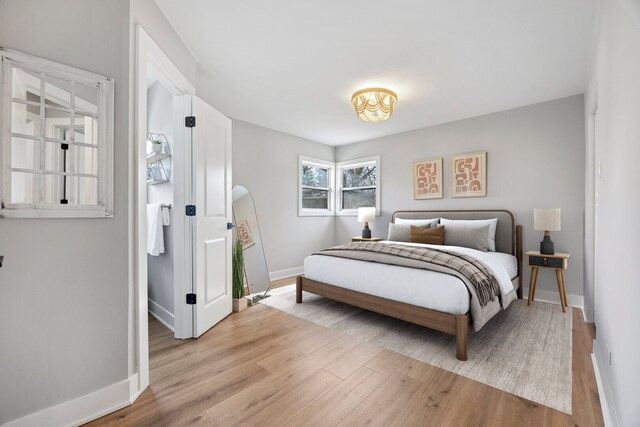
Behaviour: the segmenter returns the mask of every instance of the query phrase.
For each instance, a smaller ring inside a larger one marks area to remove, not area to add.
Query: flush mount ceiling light
[[[351,101],[359,118],[364,121],[375,122],[385,121],[389,119],[392,113],[398,97],[393,91],[382,88],[366,88],[353,93]]]

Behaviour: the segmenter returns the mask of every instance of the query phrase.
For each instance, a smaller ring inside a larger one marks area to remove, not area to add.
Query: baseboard
[[[108,386],[104,388],[88,394],[50,407],[6,423],[2,427],[44,427],[75,426],[80,425],[130,405],[136,399],[132,395],[132,390],[137,390],[138,386],[137,374],[131,377]]]
[[[556,291],[551,291],[536,289],[535,297],[535,301],[555,304],[560,305],[559,293]],[[567,294],[567,302],[568,306],[583,309],[584,305],[584,297],[580,295],[571,294]],[[523,296],[525,299],[528,297],[528,293],[529,289],[525,286],[523,289]]]
[[[606,381],[606,376],[602,375],[602,371],[600,368],[601,364],[597,355],[597,344],[595,339],[593,345],[594,351],[591,355],[596,381],[605,427],[618,427],[617,416],[616,418],[615,410],[609,397],[610,396],[608,384]]]
[[[585,320],[588,322],[593,323],[594,321],[594,311],[591,307],[591,309],[587,308],[583,308],[583,312]]]
[[[299,275],[304,274],[304,266],[287,269],[277,271],[269,272],[269,277],[271,281],[277,280],[285,278]]]
[[[174,328],[175,320],[175,316],[159,304],[152,300],[148,298],[148,310],[150,314],[154,317],[161,323],[173,332],[175,332]]]

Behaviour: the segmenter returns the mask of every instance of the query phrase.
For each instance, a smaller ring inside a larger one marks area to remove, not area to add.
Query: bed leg
[[[302,281],[303,277],[302,276],[298,276],[296,279],[296,303],[302,303]]]
[[[467,347],[468,329],[468,325],[469,319],[467,315],[456,315],[456,356],[458,360],[465,361],[467,360]]]

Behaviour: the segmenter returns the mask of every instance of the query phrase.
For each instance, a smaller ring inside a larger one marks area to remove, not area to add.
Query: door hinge
[[[196,216],[196,206],[194,205],[186,205],[186,216]]]
[[[230,230],[234,228],[236,226],[233,223],[229,222],[227,224],[227,229]]]
[[[194,293],[190,293],[186,294],[186,304],[191,305],[195,305],[196,303],[196,294]]]
[[[196,126],[196,120],[195,116],[186,116],[185,119],[185,127],[187,127],[192,128]]]

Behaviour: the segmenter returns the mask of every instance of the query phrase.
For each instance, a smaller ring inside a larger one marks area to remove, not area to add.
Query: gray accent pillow
[[[411,224],[403,224],[389,223],[388,236],[387,240],[391,241],[402,242],[410,242],[410,230]]]
[[[460,223],[454,222],[445,225],[444,244],[448,246],[458,246],[465,247],[487,252],[489,247],[489,224]]]
[[[468,224],[489,225],[488,235],[489,241],[488,251],[496,251],[496,244],[495,239],[498,219],[497,218],[482,220],[452,220],[444,218],[441,218],[439,222],[447,227],[454,223],[461,224]]]
[[[413,219],[395,218],[395,224],[400,224],[413,225],[419,227],[425,227],[429,228],[437,226],[441,218],[429,219]]]

